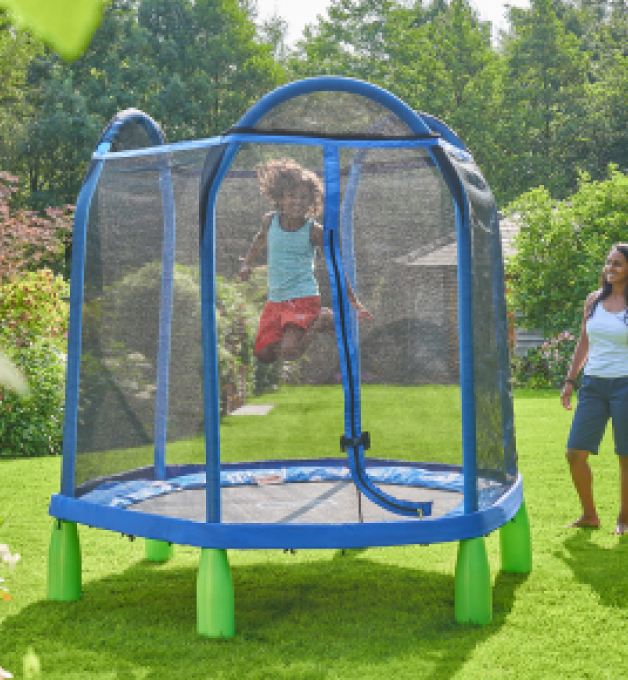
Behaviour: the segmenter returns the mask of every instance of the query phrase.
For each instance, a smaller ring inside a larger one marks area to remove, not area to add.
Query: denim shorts
[[[568,449],[588,451],[597,454],[609,417],[612,421],[615,452],[619,455],[628,455],[628,376],[616,378],[604,378],[585,375],[578,394],[578,401],[567,444]]]

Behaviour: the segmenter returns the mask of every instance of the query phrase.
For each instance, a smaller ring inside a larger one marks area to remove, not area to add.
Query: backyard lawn
[[[593,462],[602,527],[600,531],[578,531],[564,528],[579,513],[562,452],[571,414],[562,411],[556,393],[517,391],[515,398],[518,450],[533,538],[533,572],[526,577],[499,573],[499,541],[497,532],[486,539],[494,581],[494,620],[488,627],[460,626],[452,622],[456,544],[361,550],[343,555],[335,551],[300,551],[293,555],[277,551],[230,551],[236,598],[236,638],[227,642],[198,638],[195,629],[195,581],[199,550],[177,546],[174,559],[163,566],[144,561],[144,544],[111,533],[80,527],[83,558],[83,598],[75,603],[48,602],[45,598],[48,541],[52,522],[46,513],[50,495],[59,489],[60,459],[0,460],[0,541],[23,556],[13,571],[0,567],[12,600],[0,600],[0,666],[12,671],[16,678],[77,679],[237,678],[242,679],[394,678],[423,679],[583,678],[616,680],[628,677],[624,651],[628,634],[628,539],[612,536],[618,500],[618,470],[610,439],[606,438],[601,456]]]

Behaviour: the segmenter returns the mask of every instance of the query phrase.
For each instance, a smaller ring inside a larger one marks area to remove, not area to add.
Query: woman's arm
[[[571,399],[576,383],[577,378],[585,363],[588,356],[589,345],[588,336],[586,330],[586,321],[591,307],[597,296],[597,292],[592,292],[587,298],[584,305],[583,316],[581,326],[580,335],[573,354],[570,366],[561,391],[560,397],[563,407],[568,410],[572,409]]]

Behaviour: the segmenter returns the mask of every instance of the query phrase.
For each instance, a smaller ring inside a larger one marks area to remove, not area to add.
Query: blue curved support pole
[[[78,410],[82,337],[82,315],[83,311],[85,259],[87,224],[92,201],[103,166],[103,161],[93,161],[88,170],[77,200],[72,241],[72,264],[71,269],[68,350],[66,374],[61,493],[67,496],[74,496],[74,486],[77,443]],[[98,145],[98,151],[108,151],[111,143],[105,142]]]
[[[201,187],[200,219],[202,220],[200,242],[202,346],[204,361],[203,375],[206,460],[206,522],[217,523],[221,521],[220,477],[220,392],[218,362],[218,333],[216,313],[217,288],[216,273],[215,222],[215,205],[218,189],[232,162],[239,149],[239,144],[230,144],[220,159],[216,171],[211,178],[203,178],[209,185]]]
[[[263,97],[241,117],[235,129],[242,128],[251,128],[271,109],[295,97],[318,91],[333,91],[346,92],[363,96],[379,103],[386,107],[407,125],[415,134],[430,136],[434,132],[417,113],[401,100],[387,90],[361,80],[352,78],[332,76],[319,76],[296,81],[280,87],[274,90]]]
[[[349,469],[356,486],[369,500],[386,509],[397,514],[414,517],[431,515],[431,502],[413,502],[396,498],[378,488],[368,476],[364,456],[365,446],[362,438],[361,421],[359,361],[359,352],[352,329],[351,317],[354,313],[349,305],[346,287],[346,276],[342,264],[338,241],[340,206],[340,163],[338,149],[335,145],[329,144],[324,147],[325,183],[324,247],[329,272],[336,331],[345,399],[345,431],[344,438],[347,443]]]

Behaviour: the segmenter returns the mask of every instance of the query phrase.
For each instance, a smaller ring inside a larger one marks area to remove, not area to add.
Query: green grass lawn
[[[340,386],[311,386],[287,388],[251,399],[248,404],[265,404],[274,406],[269,416],[228,416],[221,421],[221,455],[224,462],[247,461],[265,459],[326,457],[340,457],[339,439],[344,427],[343,394]],[[459,389],[448,386],[426,386],[418,387],[367,385],[362,388],[362,426],[372,434],[369,456],[407,460],[440,462],[460,465],[462,461],[460,427]],[[80,455],[77,467],[79,479],[83,481],[111,473],[151,465],[153,458],[152,446]],[[167,463],[200,463],[205,460],[204,439],[198,438],[168,444]]]
[[[51,521],[47,514],[48,497],[59,490],[60,459],[0,460],[0,541],[23,555],[13,572],[0,568],[13,597],[8,603],[0,599],[0,665],[13,671],[16,677],[117,679],[205,678],[272,679],[365,678],[425,679],[582,678],[617,680],[628,677],[624,648],[628,637],[628,540],[611,536],[617,509],[618,473],[609,438],[599,458],[593,461],[596,489],[603,526],[598,532],[568,530],[563,527],[579,513],[562,452],[571,414],[562,411],[555,393],[517,392],[515,405],[520,466],[532,528],[534,566],[530,576],[500,575],[498,534],[486,539],[494,580],[494,621],[485,628],[453,624],[455,544],[363,550],[343,556],[334,551],[299,551],[295,556],[278,551],[230,551],[236,597],[236,639],[226,642],[198,638],[195,631],[195,579],[199,550],[179,546],[171,563],[155,566],[144,561],[144,542],[81,527],[84,595],[75,603],[47,602],[45,596],[47,553]]]

